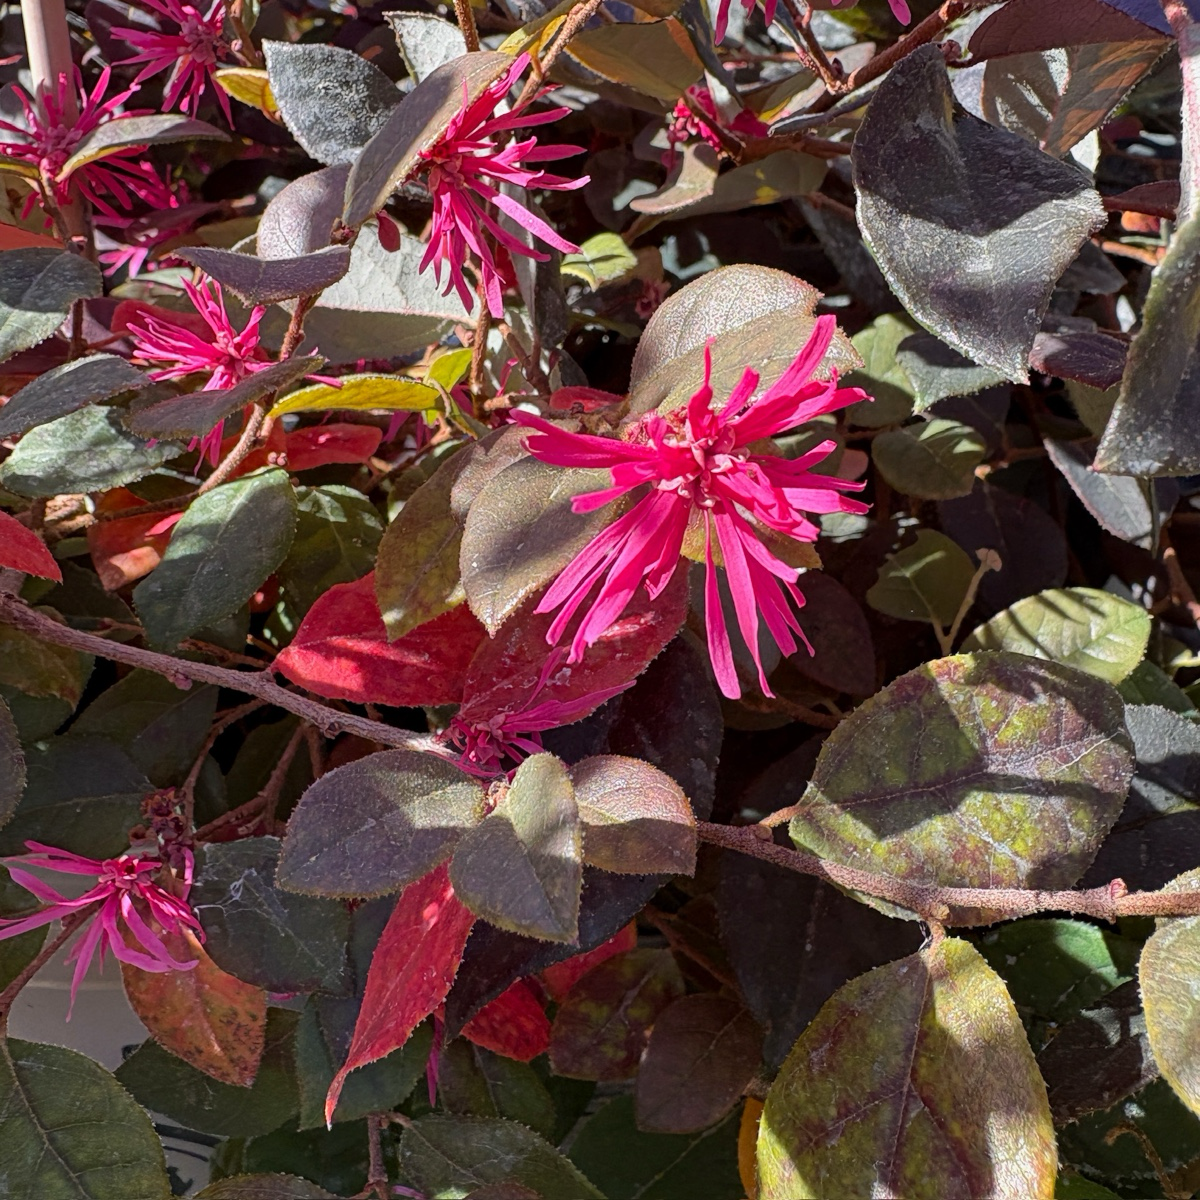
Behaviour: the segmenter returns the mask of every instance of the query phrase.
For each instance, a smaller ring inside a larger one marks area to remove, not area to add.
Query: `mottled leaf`
[[[0,1139],[3,1167],[0,1179],[8,1196],[44,1200],[168,1200],[171,1194],[160,1142],[148,1117],[107,1070],[86,1056],[62,1047],[9,1039],[0,1044]]]
[[[433,1115],[422,1118],[406,1128],[400,1146],[401,1170],[421,1191],[431,1196],[465,1196],[478,1187],[507,1182],[526,1185],[542,1200],[601,1200],[601,1193],[588,1182],[570,1162],[534,1133],[517,1122],[470,1117]]]
[[[615,955],[590,970],[572,988],[554,1016],[549,1054],[554,1073],[572,1078],[611,1081],[633,1077],[653,1025],[667,1007],[684,993],[684,980],[669,950],[641,948]]]
[[[175,255],[197,267],[248,304],[265,305],[291,298],[314,295],[343,277],[349,269],[351,252],[348,246],[328,246],[302,256],[262,258],[249,254],[209,247],[183,247]],[[321,105],[313,105],[314,110],[320,110]]]
[[[196,961],[193,970],[152,973],[122,962],[121,971],[129,1003],[158,1043],[174,1055],[222,1083],[250,1087],[255,1081],[265,1045],[266,993],[218,969],[193,936],[167,933],[161,939],[176,961]]]
[[[356,582],[332,586],[310,609],[290,645],[277,656],[273,666],[288,679],[320,695],[363,703],[380,703],[398,706],[453,703],[460,700],[469,662],[486,634],[464,605],[421,625],[390,643],[376,602],[374,578],[369,574]]]
[[[283,891],[274,884],[281,843],[274,837],[253,837],[234,842],[206,845],[189,901],[206,934],[205,947],[220,968],[251,984],[276,992],[337,991],[343,986],[348,917],[344,904]]]
[[[854,140],[853,166],[860,228],[892,288],[917,320],[962,353],[1020,383],[1028,380],[1027,358],[1054,286],[1088,234],[1105,220],[1100,200],[1083,173],[1048,156],[1019,137],[952,109],[952,92],[940,49],[923,45],[903,59],[882,83]]]
[[[116,1073],[118,1080],[147,1108],[186,1128],[222,1137],[253,1137],[275,1130],[297,1112],[298,1096],[292,1060],[292,1046],[296,1025],[295,1014],[276,1009],[269,1011],[262,1062],[251,1088],[218,1081],[165,1050],[151,1039],[145,1042],[126,1058]]]
[[[974,470],[986,455],[986,446],[976,431],[962,423],[941,418],[934,418],[924,422],[879,434],[872,442],[872,458],[880,473],[897,491],[924,499],[944,500],[969,494],[974,483]]]
[[[583,830],[583,858],[592,866],[622,874],[676,873],[690,875],[695,872],[697,843],[694,816],[688,800],[674,780],[656,768],[640,760],[611,755],[587,758],[569,769]]]
[[[365,897],[385,894],[415,881],[446,859],[462,835],[481,821],[485,809],[483,786],[452,763],[430,754],[394,750],[373,754],[327,772],[306,791],[289,820],[279,865],[279,884],[287,890],[328,896]]]
[[[1120,698],[1110,685],[1073,668],[1009,653],[959,655],[928,663],[904,675],[855,710],[827,739],[789,832],[798,846],[847,865],[943,886],[1066,888],[1078,881],[1118,816],[1132,775],[1133,759]],[[987,923],[986,912],[958,910],[951,917],[956,924]]]
[[[0,484],[23,496],[48,497],[66,493],[99,492],[141,479],[182,450],[177,444],[161,441],[152,447],[125,429],[118,409],[89,406],[41,425],[26,434],[0,467]]]
[[[101,295],[102,279],[99,269],[85,257],[51,248],[32,247],[5,251],[0,256],[0,361],[38,344],[52,335],[64,321],[74,301]]]
[[[98,354],[81,358],[50,369],[14,393],[0,410],[0,439],[19,434],[124,391],[141,389],[149,383],[148,377],[124,359],[114,355]]]
[[[963,642],[963,650],[1001,650],[1060,662],[1113,683],[1120,683],[1144,657],[1151,629],[1151,618],[1144,608],[1111,593],[1089,588],[1069,588],[1048,591],[1026,598],[979,627]]]
[[[383,13],[394,34],[398,48],[412,78],[418,83],[439,67],[467,53],[463,32],[455,25],[433,14],[400,11]]]
[[[1052,1200],[1057,1167],[1054,1132],[1044,1086],[1014,1008],[1001,981],[968,943],[946,938],[928,949],[851,981],[827,1003],[797,1043],[768,1094],[760,1126],[757,1161],[760,1200],[787,1200],[891,1193],[907,1199]]]
[[[14,687],[32,697],[57,698],[66,702],[72,709],[79,703],[86,680],[81,656],[74,651],[48,643],[22,630],[6,625],[0,627],[0,683]]]
[[[917,533],[915,542],[890,556],[881,568],[877,579],[866,595],[867,603],[877,611],[898,619],[936,623],[945,631],[951,627],[967,593],[975,570],[968,554],[946,535],[933,530],[921,529]]]
[[[352,163],[405,97],[379,68],[360,55],[342,47],[317,43],[291,43],[267,40],[262,44],[272,95],[286,126],[303,148],[313,158],[327,166]]]
[[[294,536],[297,516],[297,498],[286,472],[276,468],[225,483],[193,501],[176,526],[159,566],[134,589],[134,601],[150,641],[161,646],[174,646],[194,632],[227,616],[244,604],[285,558]]]
[[[714,995],[690,995],[674,1002],[656,1020],[638,1072],[635,1096],[638,1128],[652,1133],[691,1133],[710,1127],[731,1111],[758,1068],[762,1034],[752,1017],[737,1001]]]
[[[456,974],[475,917],[456,896],[444,865],[406,887],[401,893],[371,961],[362,1006],[346,1061],[335,1075],[326,1100],[327,1120],[336,1108],[341,1089],[351,1071],[385,1056],[405,1043],[416,1026],[443,1003]]]
[[[551,754],[535,754],[521,763],[500,800],[484,820],[462,836],[451,860],[450,875],[456,895],[478,916],[508,931],[560,942],[577,940],[582,878],[582,835],[580,815],[570,778],[564,765]]]

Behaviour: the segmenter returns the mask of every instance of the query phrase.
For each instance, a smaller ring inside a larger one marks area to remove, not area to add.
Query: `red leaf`
[[[637,943],[636,922],[631,922],[610,939],[592,950],[574,956],[545,968],[539,977],[552,999],[560,1004],[577,981],[591,969],[607,959],[635,947]]]
[[[325,697],[397,706],[434,705],[457,702],[462,694],[463,682],[470,658],[484,636],[483,628],[463,604],[389,643],[375,595],[373,572],[352,583],[335,585],[310,608],[292,642],[275,660],[275,668],[292,682]]]
[[[172,524],[166,524],[170,516],[177,520],[181,514],[164,514],[157,510],[144,516],[135,515],[114,521],[98,521],[87,529],[87,540],[93,563],[102,584],[108,590],[113,591],[147,574],[157,566],[170,539]],[[97,512],[102,513],[141,506],[144,502],[128,489],[118,488],[106,493],[97,505]]]
[[[510,1059],[527,1062],[545,1052],[549,1045],[551,1025],[549,1020],[529,985],[523,981],[517,981],[498,997],[480,1010],[462,1029],[462,1035],[476,1044]]]
[[[468,724],[485,723],[498,713],[520,713],[530,706],[552,701],[569,707],[559,723],[566,724],[582,719],[603,701],[591,698],[593,694],[632,683],[677,633],[685,618],[687,602],[687,572],[679,568],[667,588],[652,602],[641,587],[623,614],[587,652],[581,663],[567,665],[565,656],[539,692],[538,683],[551,651],[545,637],[555,614],[535,614],[533,601],[503,626],[496,637],[481,644],[470,665],[463,690],[463,705],[458,717]]]
[[[8,513],[0,512],[0,567],[7,568],[62,582],[61,569],[44,543],[37,534]]]
[[[62,242],[55,238],[29,231],[8,223],[0,223],[0,252],[20,248],[39,247],[58,249],[64,248]]]
[[[334,423],[303,428],[287,435],[286,440],[288,469],[297,472],[324,465],[339,463],[362,464],[374,453],[382,438],[382,430],[374,426],[348,423]]]
[[[401,893],[372,958],[363,999],[346,1062],[334,1077],[327,1096],[325,1114],[330,1124],[345,1080],[352,1070],[384,1057],[404,1044],[416,1026],[443,1003],[456,974],[475,916],[457,899],[449,880],[448,865],[444,864],[407,886]]]

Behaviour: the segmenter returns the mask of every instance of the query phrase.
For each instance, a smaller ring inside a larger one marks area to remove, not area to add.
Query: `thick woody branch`
[[[195,682],[211,684],[253,696],[299,716],[328,736],[350,733],[381,745],[406,749],[432,751],[438,746],[433,736],[404,730],[338,710],[290,691],[277,684],[269,671],[241,671],[182,659],[169,655],[115,642],[65,626],[34,610],[16,597],[0,594],[0,622],[22,630],[43,641],[102,657],[163,675],[184,688]]]
[[[945,925],[977,924],[980,911],[993,915],[992,920],[1012,919],[1042,912],[1066,912],[1111,921],[1123,916],[1190,916],[1200,914],[1200,891],[1128,892],[1122,880],[1088,890],[1053,891],[1026,889],[957,888],[926,885],[841,865],[775,844],[768,829],[761,826],[732,827],[700,822],[697,830],[702,841],[757,857],[789,870],[818,878],[900,906],[931,922]]]

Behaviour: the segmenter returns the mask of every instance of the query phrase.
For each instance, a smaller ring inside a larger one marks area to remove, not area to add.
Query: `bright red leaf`
[[[549,1046],[551,1023],[528,982],[517,981],[498,997],[482,1008],[462,1029],[463,1036],[478,1045],[510,1059],[526,1062],[545,1052]]]
[[[362,464],[374,453],[382,438],[382,430],[374,426],[348,423],[333,423],[299,429],[286,436],[287,465],[289,470],[297,472],[328,464],[341,463]]]
[[[484,630],[465,605],[458,606],[389,644],[375,594],[373,572],[352,583],[335,585],[312,606],[291,643],[275,660],[275,669],[291,681],[319,695],[362,703],[379,703],[396,706],[433,705],[457,702],[462,694],[463,682],[470,658],[484,636]]]
[[[12,569],[61,582],[62,577],[61,569],[42,540],[13,516],[0,511],[0,567]]]
[[[326,1099],[325,1116],[330,1124],[345,1080],[352,1070],[384,1057],[404,1044],[418,1024],[442,1004],[454,980],[475,916],[457,899],[449,880],[448,865],[444,864],[406,887],[401,893],[372,958],[363,999],[346,1062],[334,1077]]]
[[[635,947],[637,943],[636,922],[631,922],[610,939],[594,949],[574,956],[544,969],[539,977],[550,996],[557,1003],[561,1003],[575,983],[590,970],[609,958]]]
[[[98,521],[87,528],[87,541],[93,563],[102,584],[109,591],[115,590],[146,575],[157,566],[170,539],[171,528],[182,514],[164,514],[160,511],[153,511],[144,516],[134,515],[114,521]],[[142,506],[144,502],[128,489],[118,488],[105,493],[97,506],[98,514]]]

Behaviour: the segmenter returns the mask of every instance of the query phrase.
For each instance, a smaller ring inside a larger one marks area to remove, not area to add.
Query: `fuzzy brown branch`
[[[776,865],[893,903],[931,922],[947,925],[978,923],[979,910],[994,915],[993,920],[1013,919],[1043,912],[1064,912],[1111,921],[1124,916],[1178,917],[1200,915],[1200,891],[1128,892],[1122,880],[1089,890],[1046,890],[999,888],[956,888],[922,884],[837,864],[775,844],[768,829],[761,826],[732,827],[699,822],[697,831],[702,841],[769,861]]]
[[[0,598],[0,622],[22,630],[41,640],[160,674],[183,686],[193,681],[210,684],[251,695],[301,717],[327,736],[350,733],[381,745],[397,748],[428,751],[436,750],[438,743],[431,735],[415,733],[340,711],[290,691],[276,683],[269,670],[255,672],[241,671],[182,659],[169,655],[107,640],[63,625],[36,611],[14,596],[3,594]]]

